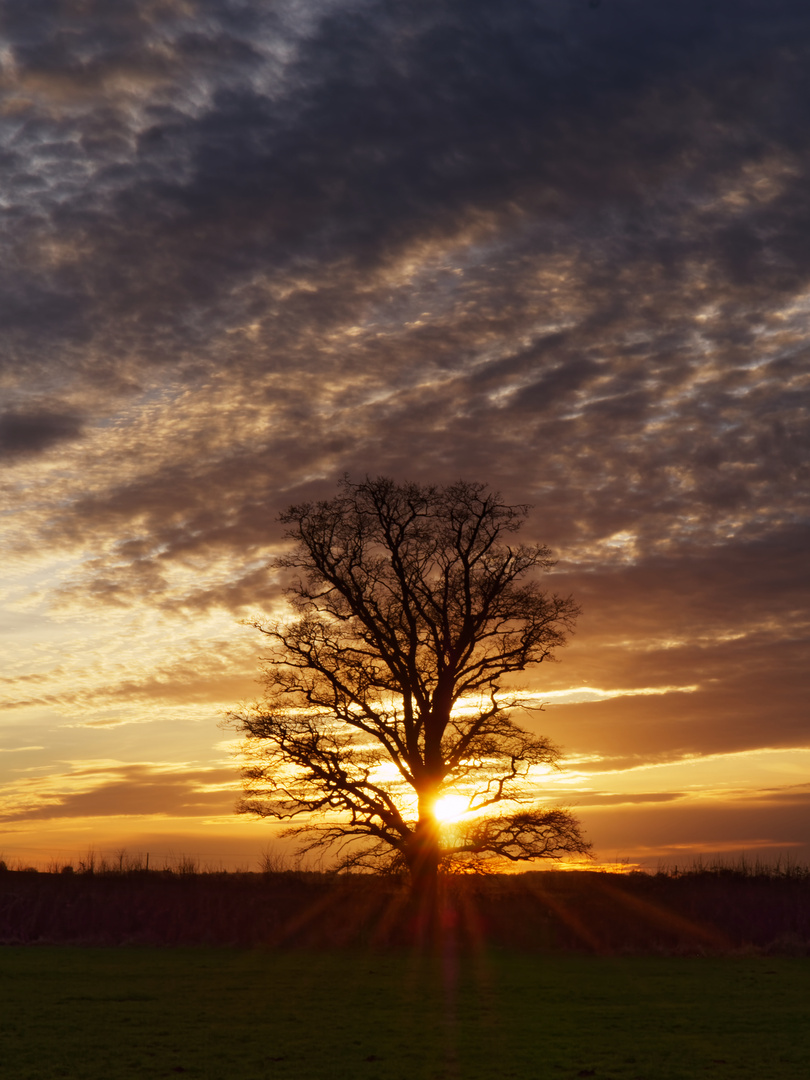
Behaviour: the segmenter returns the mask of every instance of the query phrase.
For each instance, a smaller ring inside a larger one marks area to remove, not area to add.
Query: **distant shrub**
[[[96,856],[94,851],[90,848],[85,859],[79,860],[79,872],[83,874],[92,875],[96,872]]]
[[[810,876],[810,866],[798,863],[789,857],[778,857],[775,862],[764,861],[758,858],[752,859],[743,855],[739,859],[729,861],[722,858],[709,860],[702,856],[695,859],[686,866],[662,864],[658,867],[657,876],[673,879],[685,878],[698,879],[755,879],[771,881],[782,880],[807,880]]]

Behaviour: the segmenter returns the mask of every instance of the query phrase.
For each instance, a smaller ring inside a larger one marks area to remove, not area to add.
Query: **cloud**
[[[67,772],[23,779],[10,786],[0,804],[0,817],[10,824],[20,821],[45,820],[64,818],[98,818],[140,816],[171,816],[191,818],[207,815],[232,813],[239,788],[232,769],[175,765],[133,764],[110,762],[101,764],[76,764]]]
[[[733,862],[733,856],[751,852],[760,853],[766,863],[791,855],[800,865],[804,865],[809,854],[806,833],[801,827],[802,815],[796,813],[795,807],[771,807],[755,803],[750,805],[712,804],[695,800],[687,802],[652,804],[646,806],[642,815],[636,806],[609,806],[583,810],[581,816],[590,837],[602,853],[625,852],[635,857],[672,858],[682,865],[693,861],[697,853],[707,855],[718,854]]]
[[[34,684],[18,664],[6,683],[12,704],[122,735],[169,709],[168,731],[246,685],[256,652],[222,647],[239,617],[279,607],[280,584],[268,567],[283,541],[277,514],[291,502],[331,496],[340,474],[384,473],[418,481],[486,480],[512,501],[535,504],[525,535],[548,542],[561,557],[549,584],[583,603],[579,631],[558,666],[544,665],[528,678],[529,690],[552,695],[583,685],[623,696],[550,708],[540,720],[569,749],[631,760],[796,743],[805,736],[808,579],[807,311],[810,306],[810,205],[806,121],[810,92],[810,14],[798,0],[653,5],[639,0],[494,5],[475,0],[250,5],[213,0],[67,4],[44,0],[4,12],[0,136],[3,189],[0,343],[2,493],[12,511],[0,517],[0,541],[33,605],[82,626],[58,647],[72,658]],[[102,627],[109,643],[84,635],[87,622]]]
[[[645,803],[667,803],[684,798],[684,793],[676,792],[649,792],[643,793],[606,794],[602,793],[583,794],[575,798],[578,814],[583,807],[601,806],[608,806]]]
[[[81,417],[72,414],[38,410],[31,412],[11,412],[0,414],[0,458],[33,455],[40,453],[62,442],[74,440],[81,436],[83,426]]]
[[[806,80],[799,60],[808,20],[798,5],[781,4],[778,18],[684,5],[653,16],[639,3],[597,12],[577,4],[498,12],[443,2],[422,10],[326,5],[302,26],[290,17],[210,4],[193,19],[173,5],[90,12],[66,33],[48,5],[9,20],[13,60],[7,79],[19,91],[12,172],[21,184],[9,230],[17,260],[7,266],[19,362],[68,383],[101,424],[75,465],[92,489],[62,487],[63,509],[50,525],[60,544],[94,530],[117,538],[112,552],[95,561],[96,599],[114,598],[103,577],[114,568],[116,588],[161,593],[166,581],[133,530],[155,539],[163,562],[222,545],[241,552],[277,541],[273,519],[286,491],[313,476],[365,470],[370,459],[393,472],[413,462],[410,446],[431,447],[415,471],[466,469],[514,484],[518,461],[536,461],[521,480],[548,505],[555,540],[566,546],[631,531],[639,546],[718,536],[756,521],[759,532],[800,511],[804,396],[801,319],[789,312],[807,272],[797,235],[807,214],[803,162],[793,125]],[[31,428],[37,448],[71,427]],[[48,364],[43,344],[60,340],[59,366]],[[106,482],[98,473],[102,454],[117,463]],[[37,155],[36,185],[30,175],[28,151]]]

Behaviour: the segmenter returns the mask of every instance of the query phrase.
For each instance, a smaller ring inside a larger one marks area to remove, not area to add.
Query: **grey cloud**
[[[61,275],[64,289],[53,298],[84,303],[83,323],[108,336],[116,320],[149,303],[152,327],[138,327],[150,354],[168,360],[174,318],[184,310],[186,342],[203,348],[207,334],[194,315],[199,304],[207,307],[206,330],[227,325],[230,315],[221,301],[246,284],[259,268],[273,277],[292,264],[325,270],[348,261],[358,282],[417,235],[450,238],[476,212],[506,213],[516,202],[543,219],[581,217],[580,238],[603,235],[607,247],[594,267],[629,253],[609,219],[629,196],[625,217],[637,214],[636,198],[642,186],[656,207],[662,161],[680,169],[687,140],[692,148],[697,140],[671,102],[663,106],[664,130],[652,135],[649,115],[634,113],[645,88],[701,66],[714,70],[718,28],[690,11],[650,21],[638,4],[597,16],[573,4],[565,17],[520,6],[501,14],[447,4],[383,14],[374,5],[328,14],[311,36],[298,43],[298,53],[275,97],[257,90],[249,79],[257,62],[242,27],[239,42],[225,26],[228,9],[209,6],[214,28],[209,38],[173,36],[169,81],[192,77],[213,92],[206,107],[176,109],[165,86],[151,91],[156,121],[138,132],[137,153],[118,159],[88,135],[84,150],[98,166],[91,204],[86,186],[52,212],[52,227],[90,243],[90,257]],[[17,49],[23,71],[74,71],[120,62],[121,41],[145,41],[160,30],[127,8],[117,21],[106,16],[66,35],[41,16],[43,34]],[[138,44],[128,46],[132,64],[146,78],[152,53]],[[45,325],[67,332],[49,308],[44,296],[37,308]],[[124,114],[107,116],[129,140]],[[71,52],[84,55],[92,43],[93,62],[78,62]],[[205,65],[212,50],[220,57],[215,71]],[[64,138],[53,143],[66,153],[75,143]],[[646,32],[643,51],[628,43]],[[253,32],[272,32],[261,20]],[[649,242],[636,247],[648,258]],[[78,131],[92,122],[82,115]],[[717,124],[705,123],[717,139]]]
[[[71,413],[41,410],[29,412],[17,411],[0,414],[0,457],[26,456],[39,454],[62,442],[75,440],[81,436],[83,428],[83,418]]]

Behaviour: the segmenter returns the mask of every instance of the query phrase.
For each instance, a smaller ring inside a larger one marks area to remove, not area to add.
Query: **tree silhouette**
[[[577,821],[567,810],[537,808],[537,767],[555,767],[560,752],[552,743],[517,726],[508,714],[521,699],[501,686],[504,678],[553,657],[579,612],[572,598],[543,591],[532,574],[555,565],[546,546],[509,542],[526,519],[526,505],[507,506],[483,485],[459,482],[443,488],[397,483],[382,477],[356,484],[344,479],[337,498],[292,506],[281,516],[292,548],[275,565],[291,573],[287,592],[295,617],[273,623],[253,622],[272,645],[264,661],[264,699],[230,719],[245,737],[244,795],[239,811],[282,819],[304,818],[289,831],[302,837],[301,851],[338,847],[346,864],[384,870],[408,868],[415,891],[431,891],[441,867],[493,860],[532,860],[588,851]],[[437,819],[437,801],[450,791],[463,796],[466,813],[449,828]]]

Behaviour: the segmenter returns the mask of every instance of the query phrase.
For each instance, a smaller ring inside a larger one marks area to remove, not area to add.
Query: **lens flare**
[[[434,805],[434,813],[437,820],[442,823],[449,823],[457,821],[469,810],[469,800],[464,796],[456,794],[448,794],[438,799]]]

